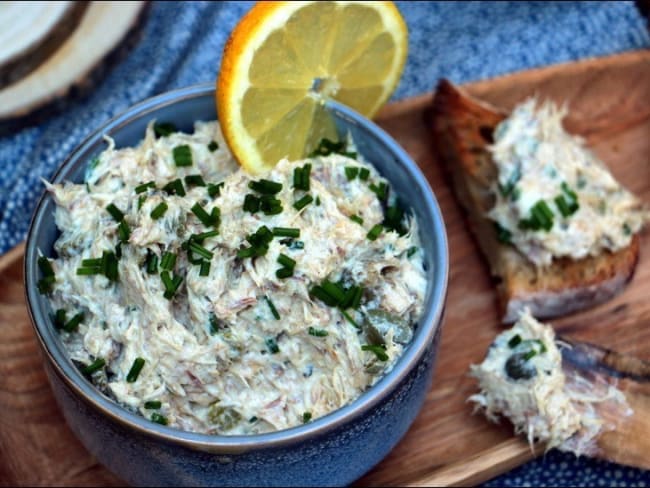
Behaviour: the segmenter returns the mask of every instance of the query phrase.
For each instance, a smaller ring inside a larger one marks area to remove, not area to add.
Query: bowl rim
[[[131,412],[103,394],[75,368],[62,350],[63,346],[51,342],[56,340],[52,331],[43,320],[39,323],[35,315],[35,304],[41,299],[31,278],[38,253],[34,237],[45,215],[42,209],[50,194],[44,190],[34,210],[27,235],[23,267],[25,296],[31,322],[45,357],[58,375],[75,395],[116,423],[150,437],[197,450],[228,454],[246,452],[253,449],[277,448],[299,443],[331,432],[345,425],[382,402],[417,365],[441,327],[448,286],[449,255],[447,235],[440,207],[426,178],[407,152],[387,133],[372,121],[337,101],[327,100],[326,105],[371,133],[386,144],[412,178],[426,201],[420,202],[432,216],[437,243],[435,255],[430,258],[437,268],[431,292],[431,307],[423,313],[419,321],[419,328],[411,342],[394,365],[391,371],[351,402],[306,424],[268,433],[230,436],[190,432],[157,424],[138,414]],[[60,174],[75,162],[77,155],[82,154],[112,132],[161,108],[193,98],[199,98],[215,93],[214,83],[201,83],[168,91],[146,99],[126,109],[103,124],[84,139],[63,161],[52,176],[50,181],[56,181]]]

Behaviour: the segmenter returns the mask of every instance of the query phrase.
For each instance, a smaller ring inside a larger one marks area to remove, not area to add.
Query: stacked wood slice
[[[82,84],[105,63],[141,21],[146,1],[103,2],[49,1],[1,1],[0,6],[0,125],[6,125],[25,118],[69,94],[72,89]]]

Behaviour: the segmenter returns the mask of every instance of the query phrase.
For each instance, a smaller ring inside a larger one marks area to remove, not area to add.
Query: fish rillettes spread
[[[90,165],[85,184],[46,184],[57,204],[55,219],[61,234],[55,244],[56,258],[39,258],[44,277],[38,286],[50,296],[54,321],[69,355],[98,388],[124,406],[156,422],[184,430],[212,434],[253,434],[289,428],[322,416],[354,400],[390,370],[410,340],[421,312],[427,286],[416,221],[404,215],[390,194],[387,182],[368,164],[340,145],[325,141],[314,156],[302,161],[282,161],[264,177],[255,178],[240,170],[225,147],[217,122],[196,122],[193,135],[166,130],[164,125],[150,125],[143,141],[137,147],[116,149],[109,138],[109,147]]]

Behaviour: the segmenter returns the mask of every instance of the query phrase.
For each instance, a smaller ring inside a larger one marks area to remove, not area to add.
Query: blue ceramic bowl
[[[38,249],[46,256],[54,256],[53,245],[58,236],[53,216],[56,205],[49,194],[44,194],[36,209],[28,235],[25,257],[25,281],[27,301],[33,325],[44,354],[46,370],[56,398],[69,425],[90,452],[104,465],[123,480],[133,485],[251,486],[274,485],[345,485],[353,482],[384,458],[406,432],[418,413],[430,386],[445,300],[448,275],[448,255],[446,234],[439,207],[425,178],[406,152],[387,134],[367,119],[342,105],[332,102],[328,106],[342,135],[350,132],[360,152],[388,179],[402,201],[418,218],[424,251],[428,284],[423,313],[413,339],[391,372],[352,403],[310,423],[282,431],[252,436],[216,436],[186,432],[159,425],[126,410],[102,394],[81,374],[68,357],[50,320],[51,310],[47,299],[38,293],[36,283],[40,277],[37,263]],[[53,178],[54,182],[83,181],[88,162],[105,148],[104,135],[110,135],[119,147],[136,145],[143,137],[150,119],[171,120],[182,130],[191,131],[196,120],[215,120],[214,85],[200,85],[177,90],[144,101],[108,122],[84,141],[63,164]]]

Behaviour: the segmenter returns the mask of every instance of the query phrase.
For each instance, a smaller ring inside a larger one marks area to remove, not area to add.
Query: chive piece
[[[260,208],[264,213],[266,215],[275,215],[281,213],[283,209],[282,206],[281,201],[277,199],[270,195],[262,195],[259,200],[260,200]]]
[[[341,286],[336,283],[326,280],[322,282],[321,286],[325,291],[329,295],[335,299],[337,304],[343,301],[345,297],[345,293]]]
[[[103,264],[103,274],[111,281],[117,281],[118,277],[118,262],[114,252],[104,251],[102,256]]]
[[[177,129],[175,125],[171,123],[165,122],[160,123],[155,123],[153,127],[154,132],[156,136],[161,137],[165,137],[177,131]]]
[[[359,179],[366,181],[368,178],[370,174],[370,173],[369,169],[365,168],[361,168],[359,172]]]
[[[38,266],[40,270],[44,277],[55,276],[55,274],[50,262],[49,259],[44,256],[40,256],[37,261]]]
[[[48,294],[52,292],[52,287],[56,280],[54,276],[48,276],[39,280],[37,284],[38,289],[40,294]]]
[[[339,303],[335,298],[330,295],[324,290],[322,286],[316,286],[312,287],[309,291],[309,294],[317,298],[322,301],[329,306],[335,306]]]
[[[277,310],[271,299],[268,298],[268,296],[264,297],[273,316],[276,320],[280,320],[280,315]]]
[[[391,230],[397,232],[401,236],[405,235],[407,231],[402,222],[403,220],[404,212],[397,202],[393,204],[386,209],[385,214],[384,220],[382,224],[386,229]]]
[[[370,184],[369,187],[371,191],[376,194],[376,195],[380,201],[384,201],[387,199],[388,193],[388,188],[386,183],[384,182],[380,182],[377,184]]]
[[[355,302],[360,301],[362,291],[361,287],[356,286],[352,286],[347,290],[345,292],[345,296],[343,300],[339,304],[340,309],[346,309],[351,307],[358,308],[354,306]]]
[[[162,257],[160,265],[161,269],[166,270],[173,270],[174,267],[176,262],[177,257],[175,253],[169,252],[165,252],[162,256]]]
[[[118,237],[120,241],[124,242],[128,242],[128,240],[131,234],[131,231],[128,223],[124,220],[119,223],[118,228]]]
[[[249,419],[249,423],[253,423],[257,421],[258,421],[258,417],[254,416],[253,416]]]
[[[348,322],[356,328],[359,329],[361,329],[361,327],[346,311],[342,310],[341,309],[341,314],[345,317]]]
[[[249,182],[248,187],[253,190],[261,194],[266,195],[274,195],[278,193],[282,190],[283,185],[280,183],[265,179],[262,179],[258,181],[253,181]]]
[[[312,415],[311,412],[304,412],[302,418],[303,423],[307,423],[312,419]]]
[[[214,313],[210,313],[209,316],[210,331],[210,335],[214,335],[217,334],[220,328],[220,322],[219,320]]]
[[[347,166],[344,170],[348,181],[352,181],[353,180],[358,176],[359,172],[359,167]]]
[[[126,377],[126,382],[132,383],[136,381],[145,363],[144,359],[138,356],[134,361]]]
[[[628,236],[632,234],[632,230],[628,223],[626,221],[622,226],[622,231],[624,235]]]
[[[160,409],[162,405],[160,401],[148,401],[144,403],[144,408],[147,409]]]
[[[367,344],[361,346],[361,350],[373,352],[380,361],[386,361],[388,360],[388,356],[385,351],[385,348],[379,345],[373,345]]]
[[[99,274],[103,274],[103,269],[100,267],[81,267],[76,269],[76,275],[81,276],[87,276]]]
[[[184,180],[187,186],[200,186],[204,187],[207,185],[200,174],[191,174],[193,175],[189,175],[185,176]]]
[[[295,269],[284,267],[277,270],[276,271],[276,277],[280,279],[285,279],[293,276],[294,270]]]
[[[494,226],[496,231],[498,241],[505,244],[512,244],[512,232],[506,228],[501,226],[498,222],[494,222]]]
[[[207,147],[210,152],[214,152],[215,151],[219,148],[219,144],[216,141],[212,140],[207,146]]]
[[[215,206],[215,207],[212,208],[210,215],[213,223],[213,227],[219,227],[219,226],[221,222],[221,213],[220,208],[219,208]]]
[[[57,309],[53,317],[52,318],[55,328],[60,329],[65,325],[66,321],[66,313],[64,309]]]
[[[150,188],[155,188],[155,184],[154,180],[149,182],[145,183],[139,185],[135,187],[135,193],[138,194],[144,193],[146,191]]]
[[[302,182],[302,176],[303,168],[301,167],[297,167],[294,169],[293,176],[293,188],[296,189],[303,189],[301,188]]]
[[[189,145],[181,145],[173,148],[172,153],[174,161],[176,166],[179,167],[191,166],[193,162],[192,159],[192,153]]]
[[[220,196],[221,188],[223,188],[225,183],[223,182],[219,182],[221,183],[215,184],[211,183],[207,185],[207,189],[208,195],[212,198],[214,198]]]
[[[150,274],[154,274],[157,272],[158,266],[158,259],[157,255],[148,249],[147,248],[146,269],[147,273]]]
[[[294,173],[294,188],[306,191],[310,191],[310,174],[312,166],[309,162],[301,168],[297,175],[295,170]],[[298,177],[298,181],[296,181],[296,176]]]
[[[571,215],[571,211],[569,205],[565,199],[564,196],[560,195],[554,199],[556,206],[560,212],[563,217],[567,217]]]
[[[519,334],[515,334],[508,342],[508,345],[511,349],[515,347],[521,343],[522,341],[521,337]]]
[[[418,247],[414,246],[413,246],[409,248],[407,252],[407,257],[409,258],[413,256],[418,250]]]
[[[95,372],[99,370],[105,366],[105,360],[102,358],[98,358],[90,364],[82,368],[81,369],[82,374],[86,375],[90,375]]]
[[[100,267],[102,264],[102,259],[100,258],[95,258],[91,259],[83,259],[81,263],[83,267]]]
[[[383,227],[381,224],[377,224],[372,227],[372,229],[367,233],[366,237],[370,240],[372,241],[376,240],[381,233],[383,229]]]
[[[305,195],[300,199],[293,204],[294,208],[299,211],[303,209],[304,207],[313,202],[313,197],[310,195]]]
[[[532,349],[528,351],[523,355],[523,360],[526,361],[537,355],[538,353],[536,350]]]
[[[210,269],[211,265],[210,261],[205,260],[201,262],[199,274],[201,277],[209,276]]]
[[[328,335],[328,331],[321,329],[317,329],[315,328],[310,326],[308,330],[309,335],[311,335],[317,337],[324,337]]]
[[[170,195],[176,194],[181,197],[185,197],[186,193],[181,180],[178,178],[166,184],[162,189],[164,191]]]
[[[124,217],[124,213],[120,210],[112,203],[106,207],[106,209],[116,222],[120,222],[122,221]]]
[[[168,421],[166,417],[156,412],[154,412],[151,416],[151,421],[157,423],[161,425],[168,425]]]
[[[147,197],[146,195],[140,195],[138,199],[137,208],[139,210],[140,210]]]
[[[276,354],[280,351],[279,347],[275,338],[267,338],[265,342],[267,347],[272,354]]]
[[[161,278],[163,282],[165,289],[163,296],[167,299],[171,299],[176,292],[180,286],[183,280],[182,276],[175,275],[172,279],[168,271],[162,271],[161,274]]]
[[[297,228],[274,227],[272,232],[274,236],[281,237],[291,237],[296,238],[300,237],[300,230],[301,229]]]
[[[168,204],[164,202],[161,202],[151,211],[150,216],[153,220],[157,220],[163,216],[166,212],[168,209]]]
[[[204,225],[209,227],[214,225],[214,221],[212,216],[205,211],[203,207],[197,202],[192,206],[191,210],[195,215]]]
[[[296,262],[296,261],[289,257],[284,254],[280,253],[277,259],[278,263],[285,267],[293,270],[295,268]]]
[[[193,240],[198,243],[202,243],[205,239],[213,237],[219,235],[219,231],[217,230],[213,230],[211,231],[207,231],[203,233],[198,234],[194,234],[192,237]]]
[[[498,184],[499,191],[504,198],[506,198],[512,194],[515,189],[515,185],[521,178],[521,167],[517,166],[512,173],[505,185]]]
[[[364,219],[357,215],[353,215],[349,216],[349,219],[355,222],[360,225],[363,225]]]
[[[256,248],[254,247],[247,247],[249,248],[245,248],[238,250],[237,255],[238,258],[246,258],[255,256]]]
[[[245,197],[243,207],[244,210],[253,214],[259,211],[260,207],[260,199],[252,194],[247,194]]]
[[[315,200],[315,204],[316,206],[320,206],[321,205],[321,201],[319,196],[317,195]]]
[[[63,325],[62,329],[67,332],[72,332],[76,330],[77,330],[79,324],[83,321],[84,317],[84,316],[83,312],[80,312],[75,315],[67,322]]]
[[[115,255],[118,261],[119,260],[120,260],[122,256],[122,244],[124,244],[120,241],[121,242],[118,242],[115,248]]]
[[[214,254],[199,244],[195,242],[190,242],[189,245],[189,251],[193,252],[193,253],[197,254],[203,258],[209,260],[211,260]]]

